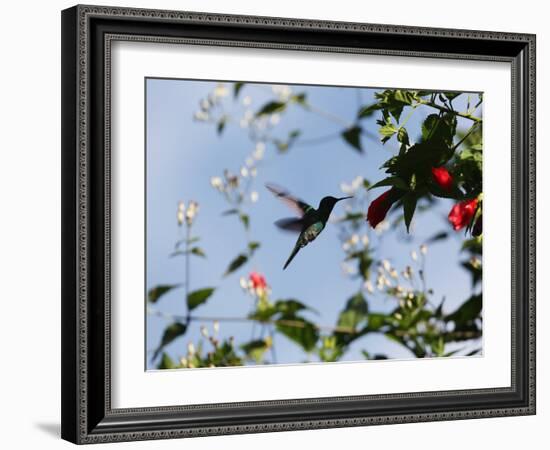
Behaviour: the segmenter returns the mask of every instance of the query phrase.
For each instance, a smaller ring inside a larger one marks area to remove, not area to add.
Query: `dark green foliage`
[[[250,359],[259,364],[262,361],[264,354],[271,346],[271,341],[264,339],[257,339],[259,340],[254,340],[242,345],[240,347],[245,353],[248,359]]]
[[[474,320],[479,317],[482,309],[482,298],[481,294],[473,296],[461,305],[457,310],[450,314],[445,317],[445,321],[453,321],[458,329],[471,325]]]
[[[234,85],[234,98],[236,98],[238,97],[240,92],[244,86],[246,84],[242,82],[236,82]]]
[[[194,309],[208,300],[208,298],[212,295],[215,290],[214,288],[203,288],[190,293],[187,298],[187,306],[189,311]]]
[[[169,344],[173,341],[180,336],[184,335],[188,327],[184,324],[179,322],[175,322],[166,327],[163,334],[160,345],[155,351],[152,360],[156,359],[165,346]]]
[[[300,317],[292,317],[294,318],[282,319],[277,322],[276,329],[282,334],[302,347],[304,351],[309,352],[313,351],[319,338],[318,330],[314,324]]]
[[[153,288],[149,290],[148,295],[148,301],[152,303],[156,303],[159,299],[160,297],[174,289],[179,287],[181,285],[177,284],[173,284],[175,285],[160,285]]]
[[[265,104],[256,114],[256,116],[259,116],[271,114],[283,112],[286,109],[287,103],[283,102],[276,101],[272,101]]]
[[[361,126],[354,126],[342,132],[342,136],[345,141],[356,150],[362,154],[363,151],[360,138],[362,130]]]
[[[233,260],[232,260],[223,276],[226,276],[232,273],[238,269],[248,261],[248,256],[245,254],[240,254]]]
[[[172,369],[177,368],[176,364],[174,362],[166,352],[163,352],[161,358],[160,362],[158,365],[158,369]]]

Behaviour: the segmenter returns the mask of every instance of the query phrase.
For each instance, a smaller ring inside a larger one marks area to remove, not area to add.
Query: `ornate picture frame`
[[[339,427],[535,414],[535,35],[525,34],[243,16],[78,5],[62,12],[62,437],[77,444]],[[111,336],[114,324],[111,320],[111,181],[111,45],[119,41],[216,46],[447,59],[506,62],[511,65],[512,206],[511,315],[511,385],[506,387],[327,397],[127,408],[112,408],[112,379]]]

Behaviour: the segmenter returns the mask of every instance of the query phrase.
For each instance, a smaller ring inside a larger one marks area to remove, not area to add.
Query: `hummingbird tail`
[[[286,262],[283,268],[284,271],[296,255],[300,249],[301,248],[300,245],[296,244],[292,252]]]

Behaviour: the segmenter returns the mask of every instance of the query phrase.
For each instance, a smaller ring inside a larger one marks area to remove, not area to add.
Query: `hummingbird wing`
[[[291,195],[290,192],[285,189],[270,183],[266,183],[266,188],[272,192],[276,196],[291,208],[301,217],[305,215],[309,210],[313,210],[313,207],[302,200]]]
[[[281,219],[275,222],[275,225],[281,229],[286,231],[299,232],[303,231],[304,224],[304,220],[301,218],[284,218],[286,219]]]

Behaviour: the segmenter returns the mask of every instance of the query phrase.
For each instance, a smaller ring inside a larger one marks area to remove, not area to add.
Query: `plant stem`
[[[459,142],[452,147],[452,151],[454,152],[471,134],[478,125],[482,123],[481,122],[477,122],[473,124],[465,135]]]
[[[189,296],[190,276],[190,245],[191,229],[191,225],[187,223],[186,230],[186,238],[185,269],[185,300],[187,305],[187,300]],[[191,320],[190,311],[188,307],[187,307],[186,324],[187,328],[189,325]]]
[[[350,123],[336,115],[314,106],[308,103],[308,104],[303,106],[304,109],[308,111],[316,114],[326,119],[338,124],[342,125],[346,128],[348,128],[352,125]]]
[[[482,122],[482,119],[479,118],[471,115],[467,113],[463,113],[452,110],[446,107],[442,106],[430,101],[422,101],[418,104],[426,105],[444,112],[465,118],[471,120],[475,122]]]

